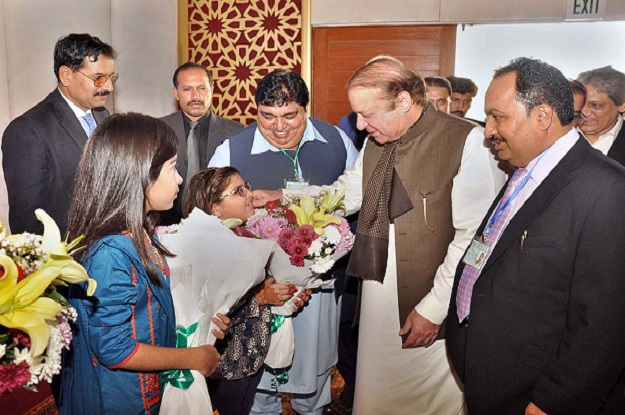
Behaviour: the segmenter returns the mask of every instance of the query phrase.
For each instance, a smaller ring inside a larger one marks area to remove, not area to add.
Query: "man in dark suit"
[[[59,86],[34,107],[10,123],[4,133],[2,141],[3,165],[9,200],[9,222],[12,233],[30,232],[41,233],[44,228],[34,215],[35,209],[42,208],[56,221],[63,235],[66,229],[75,172],[85,144],[91,132],[110,113],[104,107],[107,97],[113,90],[113,85],[119,76],[114,71],[115,51],[111,46],[88,34],[70,34],[56,42],[54,53],[54,70]]]
[[[591,70],[579,74],[577,80],[582,83],[586,90],[586,100],[582,110],[582,118],[581,129],[592,146],[608,156],[625,165],[625,128],[623,128],[623,117],[619,114],[625,111],[625,74],[609,66]]]
[[[465,386],[467,404],[470,414],[625,414],[624,386],[621,378],[625,364],[625,218],[622,209],[625,198],[625,168],[596,151],[573,128],[573,96],[567,80],[557,69],[537,60],[520,58],[497,70],[486,95],[485,107],[487,118],[485,133],[494,143],[500,157],[517,167],[506,187],[495,200],[458,268],[451,299],[446,331],[446,338],[451,360]]]
[[[179,222],[181,218],[181,204],[188,181],[192,175],[200,169],[206,168],[216,149],[220,145],[224,138],[234,134],[243,128],[241,124],[215,115],[210,109],[212,98],[212,76],[210,71],[201,65],[194,62],[187,62],[176,69],[173,76],[173,93],[179,104],[180,110],[161,119],[173,128],[180,140],[177,163],[177,169],[183,180],[183,190],[176,200],[172,209],[161,214],[161,225],[168,225]],[[195,145],[188,146],[190,136]],[[193,136],[189,135],[193,129]]]

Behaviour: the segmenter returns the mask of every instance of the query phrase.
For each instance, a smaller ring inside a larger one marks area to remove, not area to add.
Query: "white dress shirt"
[[[612,146],[622,127],[623,123],[623,119],[621,115],[618,115],[617,121],[613,128],[609,131],[599,137],[597,141],[590,144],[595,148],[600,151],[606,156]]]
[[[67,103],[72,111],[78,119],[82,127],[85,132],[89,131],[90,128],[84,119],[85,115],[92,112],[89,108],[86,112],[80,108],[64,95],[64,93],[58,88],[60,93],[63,98]]]

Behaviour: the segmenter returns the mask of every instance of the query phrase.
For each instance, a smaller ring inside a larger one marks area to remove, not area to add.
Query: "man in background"
[[[569,79],[568,81],[573,93],[574,103],[574,119],[572,123],[572,126],[579,129],[583,121],[582,111],[585,104],[586,98],[586,89],[582,83],[576,80]]]
[[[244,128],[241,124],[216,115],[211,111],[212,95],[212,75],[208,69],[195,62],[187,62],[176,69],[173,76],[173,85],[172,92],[179,104],[180,110],[162,118],[176,133],[179,139],[179,146],[177,164],[177,169],[183,180],[181,192],[172,209],[161,213],[161,225],[170,225],[181,221],[181,205],[189,179],[200,169],[206,168],[216,149],[220,145],[224,138],[237,132]]]
[[[453,76],[448,76],[447,79],[450,83],[452,88],[451,96],[450,111],[451,114],[465,119],[467,113],[470,109],[472,104],[472,99],[477,95],[478,87],[471,79]]]
[[[3,165],[9,200],[9,222],[12,233],[32,232],[41,233],[44,226],[35,218],[34,210],[41,207],[56,221],[62,234],[65,234],[75,173],[86,141],[95,128],[109,113],[104,106],[118,77],[114,70],[115,51],[111,46],[88,34],[71,34],[57,41],[54,51],[54,71],[59,85],[44,100],[10,123],[4,133],[2,141]]]
[[[426,86],[426,96],[438,110],[449,113],[450,111],[450,102],[452,91],[452,87],[450,82],[445,78],[436,76],[434,77],[428,77],[424,78]]]
[[[577,79],[586,89],[586,100],[582,110],[583,122],[581,128],[586,138],[594,148],[598,149],[604,154],[625,165],[625,130],[623,126],[623,118],[620,113],[625,111],[625,74],[608,66],[580,73]]]

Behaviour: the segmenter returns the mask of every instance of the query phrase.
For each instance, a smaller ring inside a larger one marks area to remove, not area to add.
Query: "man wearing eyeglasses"
[[[34,215],[35,208],[43,208],[57,223],[63,235],[65,233],[75,172],[87,139],[99,123],[110,114],[104,106],[118,77],[114,70],[115,51],[111,46],[88,34],[71,34],[57,41],[54,52],[54,70],[58,83],[58,87],[42,101],[9,124],[4,133],[2,142],[3,166],[9,200],[9,221],[12,233],[31,232],[40,233],[44,228]]]
[[[586,100],[582,109],[582,123],[580,128],[591,145],[609,157],[625,165],[625,128],[623,128],[623,117],[619,114],[625,110],[625,74],[608,66],[581,73],[577,79],[586,89]]]

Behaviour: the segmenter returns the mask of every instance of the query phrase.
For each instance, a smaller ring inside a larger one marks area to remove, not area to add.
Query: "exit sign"
[[[566,20],[594,20],[603,19],[605,12],[606,4],[608,0],[567,0]]]

